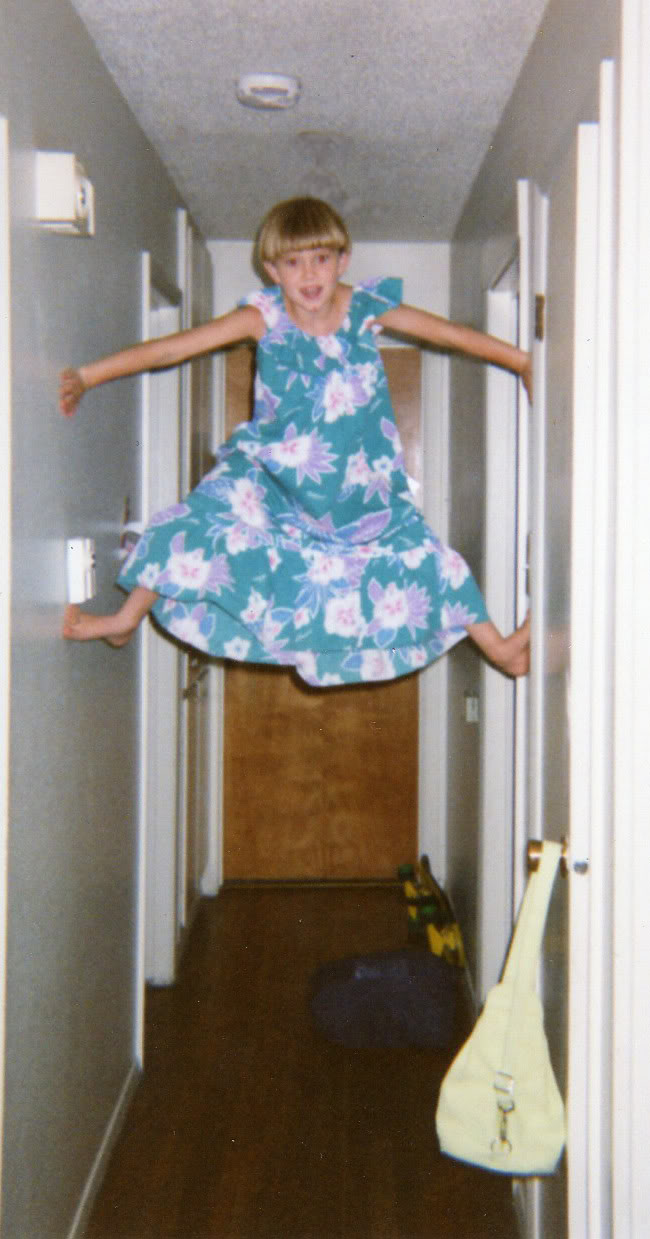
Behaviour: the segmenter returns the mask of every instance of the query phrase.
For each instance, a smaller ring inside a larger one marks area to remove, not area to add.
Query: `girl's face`
[[[287,301],[292,308],[309,313],[325,311],[331,307],[338,282],[349,264],[349,254],[326,247],[288,251],[273,263],[265,262],[265,268],[273,280],[280,285]]]

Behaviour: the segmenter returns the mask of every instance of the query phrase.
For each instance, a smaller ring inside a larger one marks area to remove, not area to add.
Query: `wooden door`
[[[317,689],[302,683],[291,669],[228,664],[225,679],[224,791],[224,878],[229,879],[342,879],[394,877],[397,865],[415,857],[417,849],[418,683],[416,675],[385,683]],[[419,480],[421,474],[421,363],[418,349],[385,349],[383,356],[410,473]],[[240,347],[228,355],[226,384],[227,432],[251,415],[254,356],[252,350]]]

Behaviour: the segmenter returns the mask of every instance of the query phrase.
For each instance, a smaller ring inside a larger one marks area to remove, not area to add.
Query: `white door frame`
[[[156,984],[167,984],[174,980],[178,942],[178,839],[179,817],[180,652],[172,642],[162,640],[149,623],[141,628],[140,845],[140,888],[138,1057],[143,1060],[144,986],[146,979]],[[142,412],[141,435],[142,463],[142,527],[153,512],[178,500],[181,409],[178,370],[142,375]],[[179,330],[181,293],[153,265],[148,252],[142,254],[142,339]]]
[[[568,1134],[568,1229],[575,1239],[611,1233],[611,1021],[612,855],[609,841],[612,797],[612,706],[614,627],[614,438],[615,86],[613,61],[601,65],[599,122],[578,126],[577,167],[575,333],[571,563],[570,823],[570,888]]]
[[[650,1233],[650,1178],[646,1170],[649,1133],[650,1061],[647,1038],[650,1019],[650,923],[647,892],[650,857],[648,758],[650,751],[650,645],[647,632],[650,603],[650,417],[650,175],[650,9],[645,0],[622,0],[622,35],[620,75],[617,373],[616,386],[616,523],[614,757],[614,787],[612,825],[614,854],[613,1153],[613,1232],[617,1239],[630,1239]]]
[[[483,662],[481,673],[480,873],[477,996],[481,1002],[501,974],[513,921],[513,846],[515,684]],[[484,567],[486,605],[489,613],[502,632],[512,631],[516,613],[517,525],[527,525],[526,513],[518,510],[517,462],[518,422],[517,381],[506,372],[489,366],[486,375],[486,414],[485,447],[486,475]],[[487,331],[493,335],[516,344],[518,336],[518,256],[515,252],[487,295]]]
[[[7,854],[9,823],[9,755],[10,683],[11,515],[11,413],[10,282],[9,140],[7,119],[0,115],[0,472],[4,482],[0,490],[0,608],[0,681],[3,685],[0,715],[0,1056],[2,1075],[0,1082],[0,1183],[2,1174],[2,1137],[3,1131],[6,991],[7,891]]]
[[[517,622],[521,623],[530,600],[531,610],[531,663],[529,676],[518,680],[516,686],[515,750],[514,902],[516,914],[527,882],[526,859],[527,838],[544,838],[543,803],[543,729],[545,618],[545,469],[546,449],[545,332],[541,323],[536,327],[538,297],[545,307],[548,231],[548,200],[533,181],[519,180],[518,185],[518,222],[520,249],[519,345],[533,356],[534,389],[532,407],[521,390],[519,425],[519,503],[528,516],[528,528],[521,523],[518,529],[517,574]]]
[[[441,658],[421,671],[418,678],[419,722],[418,851],[428,856],[434,873],[444,885],[447,874],[446,825],[447,815],[447,692],[449,659]],[[421,427],[422,449],[422,508],[424,517],[443,542],[447,542],[449,522],[449,362],[446,356],[422,353],[422,408]]]

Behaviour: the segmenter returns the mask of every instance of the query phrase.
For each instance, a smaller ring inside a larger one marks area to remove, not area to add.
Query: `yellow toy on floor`
[[[406,864],[399,867],[398,876],[402,883],[407,905],[409,938],[426,938],[431,951],[451,964],[463,968],[466,962],[461,932],[448,898],[433,876],[427,855],[423,855],[415,865]]]

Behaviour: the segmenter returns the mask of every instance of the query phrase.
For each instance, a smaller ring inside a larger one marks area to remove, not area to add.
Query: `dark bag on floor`
[[[457,1037],[457,1013],[462,973],[429,951],[416,949],[404,949],[348,958],[324,965],[315,976],[311,1007],[316,1024],[329,1041],[351,1048],[384,1047],[388,1048],[427,1047],[445,1049],[453,1045]]]

